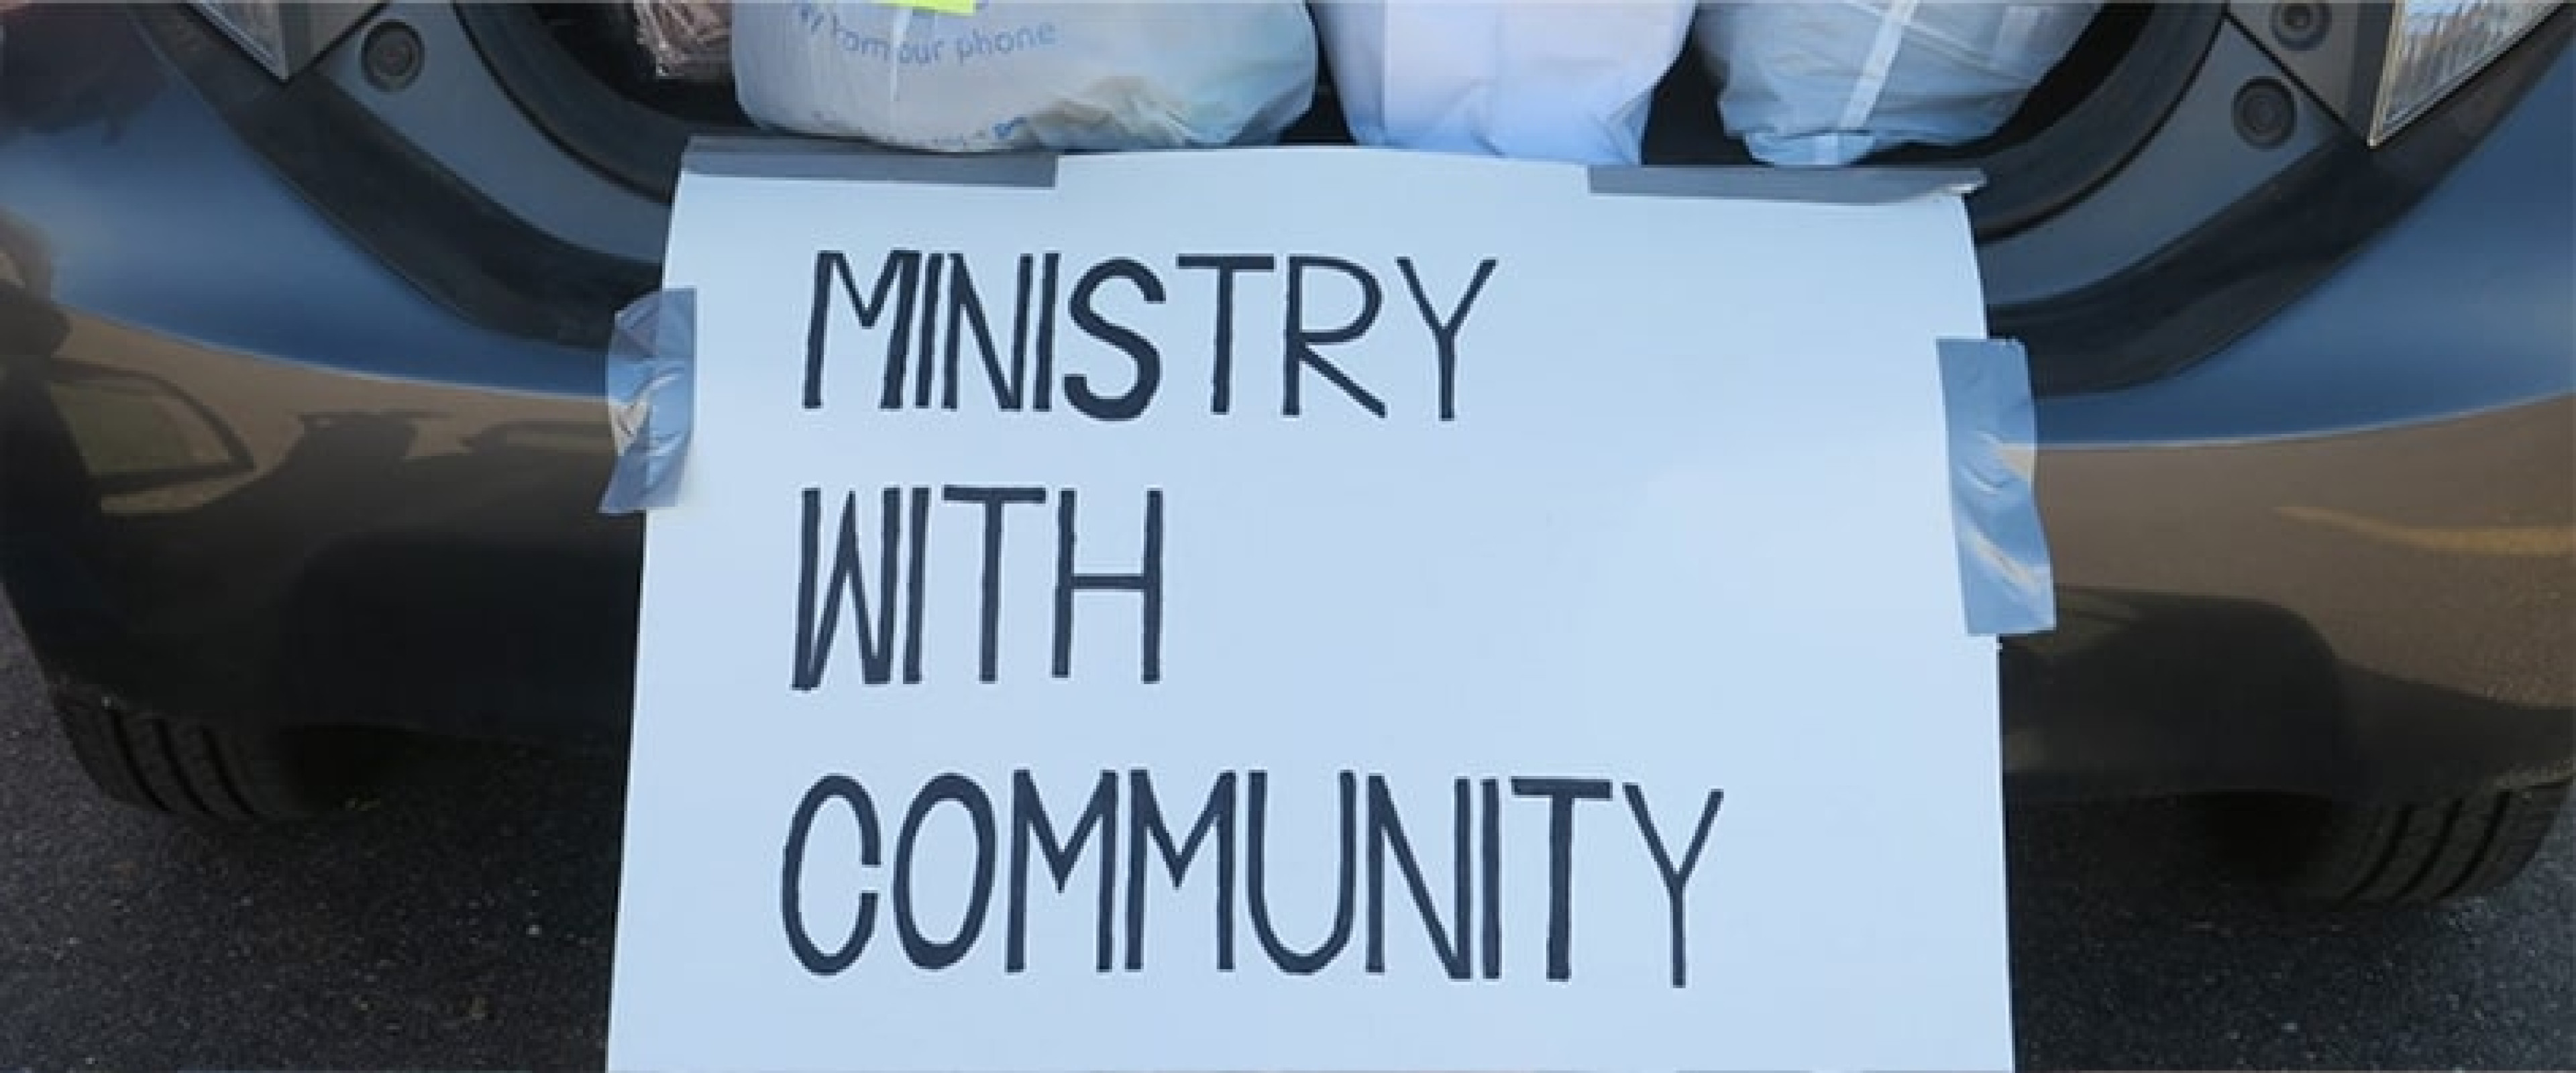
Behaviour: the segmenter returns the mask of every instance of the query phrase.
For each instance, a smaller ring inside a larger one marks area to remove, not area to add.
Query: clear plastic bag
[[[731,4],[730,0],[629,0],[638,43],[657,78],[678,81],[719,83],[731,76]],[[775,0],[749,0],[756,3]]]
[[[1591,164],[1635,164],[1638,160],[1652,94],[1684,49],[1693,18],[1693,0],[1316,0],[1315,12],[1337,93],[1355,140],[1363,144]]]
[[[1069,0],[1065,2],[980,1],[971,15],[866,0],[742,3],[734,17],[735,87],[743,112],[765,127],[805,134],[864,138],[906,148],[945,152],[1130,150],[1224,146],[1272,142],[1311,107],[1317,71],[1314,26],[1302,0]]]
[[[1959,145],[1988,136],[2001,127],[2080,37],[2101,5],[2087,2],[2006,3],[1976,0],[1831,0],[1822,2],[1747,1],[1706,3],[1695,22],[1696,47],[1721,85],[1718,105],[1724,125],[1757,159],[1779,166],[1848,165],[1880,150],[1907,144]]]

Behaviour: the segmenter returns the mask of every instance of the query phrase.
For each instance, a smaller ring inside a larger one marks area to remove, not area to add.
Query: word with
[[[1172,296],[1164,278],[1142,261],[1122,256],[1079,267],[1067,296],[1061,287],[1069,267],[1060,251],[1017,256],[1007,350],[997,345],[983,290],[963,253],[894,248],[887,253],[864,295],[845,252],[826,249],[815,254],[803,390],[805,408],[822,409],[834,328],[854,319],[860,330],[882,330],[883,362],[879,409],[959,409],[963,353],[971,346],[981,363],[994,405],[1002,413],[1051,412],[1059,379],[1066,406],[1095,421],[1120,422],[1143,417],[1162,389],[1166,353],[1134,328],[1112,321],[1098,308],[1101,291],[1114,283],[1149,304],[1163,304]],[[1172,272],[1208,274],[1213,291],[1213,326],[1209,343],[1209,411],[1220,416],[1233,411],[1236,309],[1239,283],[1246,278],[1282,272],[1277,313],[1281,416],[1301,416],[1307,376],[1319,377],[1375,417],[1387,417],[1386,403],[1327,356],[1326,348],[1358,341],[1377,324],[1386,288],[1369,268],[1337,257],[1296,255],[1284,258],[1266,254],[1187,254],[1174,259]],[[1481,260],[1455,302],[1435,303],[1413,258],[1398,257],[1395,266],[1434,345],[1439,421],[1455,421],[1460,339],[1475,301],[1499,267],[1495,258]],[[1089,373],[1057,373],[1060,316],[1076,330],[1126,357],[1133,374],[1115,394],[1098,388]],[[1325,278],[1338,279],[1358,293],[1358,310],[1343,324],[1310,320],[1309,298]]]
[[[1603,778],[1459,777],[1453,780],[1447,911],[1445,915],[1383,775],[1339,772],[1335,913],[1325,936],[1299,949],[1280,934],[1270,908],[1268,772],[1218,772],[1199,812],[1176,843],[1149,771],[1101,771],[1069,832],[1062,837],[1029,770],[1012,773],[1006,814],[997,817],[994,796],[969,776],[948,772],[927,780],[905,808],[893,845],[889,896],[896,935],[909,965],[928,971],[948,970],[969,956],[984,931],[995,895],[997,860],[1007,839],[1009,877],[1003,882],[1003,970],[1025,973],[1033,851],[1059,894],[1067,891],[1088,849],[1096,844],[1095,972],[1134,971],[1146,970],[1148,865],[1156,859],[1174,891],[1182,888],[1203,852],[1212,856],[1211,894],[1217,971],[1234,972],[1238,897],[1262,954],[1280,973],[1307,977],[1328,969],[1351,944],[1355,901],[1365,896],[1364,972],[1385,974],[1389,862],[1423,925],[1442,974],[1451,981],[1503,979],[1505,939],[1501,859],[1505,838],[1503,794],[1544,803],[1543,843],[1547,857],[1545,973],[1550,982],[1572,979],[1576,821],[1581,804],[1612,800],[1614,783]],[[804,863],[822,810],[836,803],[852,817],[861,868],[884,868],[888,854],[874,796],[852,777],[828,774],[807,790],[790,819],[784,843],[780,911],[787,944],[800,965],[816,976],[838,975],[860,960],[875,934],[880,892],[854,891],[852,930],[828,951],[810,934],[802,901]],[[1724,796],[1710,789],[1678,864],[1637,783],[1618,787],[1669,904],[1670,984],[1688,986],[1687,891]],[[912,879],[924,855],[943,860],[973,859],[969,894],[954,934],[938,938],[922,932]],[[941,806],[955,807],[970,823],[971,845],[924,848],[924,823]]]
[[[792,688],[810,692],[821,686],[846,591],[856,620],[863,682],[880,686],[893,681],[896,642],[902,641],[902,680],[908,685],[922,682],[923,625],[934,489],[886,487],[880,497],[874,602],[864,576],[857,492],[844,494],[827,576],[822,564],[825,535],[821,489],[801,491],[802,533]],[[1087,592],[1132,593],[1141,599],[1140,675],[1148,685],[1160,681],[1164,599],[1163,570],[1164,496],[1160,489],[1146,490],[1140,567],[1129,573],[1085,572],[1077,564],[1078,491],[1055,491],[1052,674],[1059,679],[1071,676],[1076,597]],[[934,490],[938,502],[981,512],[980,682],[998,681],[1006,510],[1014,505],[1043,506],[1050,496],[1043,488],[946,485]],[[897,603],[903,612],[898,632]]]

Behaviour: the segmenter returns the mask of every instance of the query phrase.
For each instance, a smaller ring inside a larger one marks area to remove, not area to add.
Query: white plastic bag
[[[1993,0],[1748,0],[1704,5],[1696,24],[1697,47],[1721,85],[1718,105],[1724,125],[1758,159],[1774,165],[1829,166],[1853,163],[1876,151],[1905,144],[1959,145],[1990,135],[2012,116],[2030,91],[2067,54],[2100,5],[2086,2],[1997,2]]]
[[[1315,30],[1302,0],[1068,0],[1054,3],[981,0],[974,14],[950,14],[882,0],[741,0],[733,16],[733,62],[738,102],[749,117],[769,128],[808,134],[865,138],[900,147],[953,153],[1040,149],[1071,151],[1207,147],[1272,141],[1311,106],[1316,72]]]
[[[1316,0],[1315,13],[1336,90],[1355,140],[1362,144],[1593,164],[1636,164],[1654,89],[1682,53],[1692,21],[1693,0]]]

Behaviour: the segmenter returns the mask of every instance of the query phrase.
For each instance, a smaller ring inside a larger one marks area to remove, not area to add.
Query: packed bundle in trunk
[[[878,0],[741,4],[733,15],[733,62],[738,98],[747,116],[765,127],[795,133],[863,138],[905,148],[954,152],[1021,150],[1136,150],[1224,146],[1272,141],[1311,106],[1316,78],[1315,33],[1303,0],[1173,0],[1034,2],[1019,0],[953,0],[966,13]]]

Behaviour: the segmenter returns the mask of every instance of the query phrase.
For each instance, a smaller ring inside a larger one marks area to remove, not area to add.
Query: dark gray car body
[[[346,103],[436,156],[465,201],[353,189],[321,197],[246,142],[298,137],[181,68],[185,46],[112,9],[62,11],[13,26],[0,82],[0,264],[0,458],[0,576],[42,666],[58,685],[186,720],[277,724],[344,723],[615,748],[627,721],[641,523],[595,510],[611,463],[600,331],[618,303],[649,287],[662,207],[570,161],[449,49],[458,29],[429,6],[414,12],[432,62],[404,94],[368,94],[346,54],[325,62]],[[2479,139],[2398,217],[2212,352],[2175,368],[2042,398],[2039,488],[2060,584],[2062,629],[2006,646],[2004,757],[2019,787],[2082,796],[2247,789],[2398,802],[2563,780],[2576,764],[2576,552],[2569,548],[2576,511],[2576,153],[2576,63],[2561,50],[2480,104]],[[2290,164],[2217,189],[2234,165],[2150,146],[2091,196],[2140,199],[2137,227],[2196,199],[2241,208]],[[2072,216],[1987,247],[1987,282],[1999,306],[2091,272]],[[602,252],[631,270],[601,278],[543,262],[561,250]],[[2205,294],[2138,311],[2141,333],[2206,313]],[[35,57],[83,54],[79,86]],[[464,265],[419,267],[431,246]],[[486,245],[513,225],[542,234]]]

